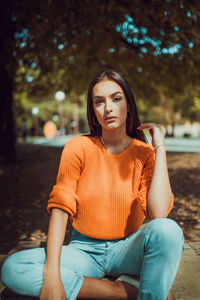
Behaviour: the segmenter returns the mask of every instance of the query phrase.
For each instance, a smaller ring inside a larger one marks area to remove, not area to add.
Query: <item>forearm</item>
[[[156,151],[154,170],[150,187],[147,197],[148,208],[148,212],[151,218],[154,219],[152,218],[166,217],[171,203],[172,197],[172,193],[169,178],[167,166],[166,152],[164,147],[159,147]]]
[[[48,232],[46,260],[45,266],[45,270],[43,270],[47,273],[53,273],[57,276],[59,275],[60,277],[60,259],[61,251],[66,231],[66,228],[68,220],[68,214],[65,212],[59,209],[54,208],[53,210],[52,208],[52,213],[50,219]]]

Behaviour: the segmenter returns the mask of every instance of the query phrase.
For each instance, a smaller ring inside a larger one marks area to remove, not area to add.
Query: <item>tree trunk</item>
[[[0,104],[0,146],[1,144],[0,150],[0,154],[4,161],[6,162],[10,162],[14,160],[15,158],[15,144],[16,140],[13,113],[12,106],[13,108],[12,89],[12,79],[9,78],[7,73],[6,72],[6,71],[1,69],[0,76],[1,95]]]
[[[15,74],[16,64],[13,60],[14,34],[14,30],[11,19],[11,2],[9,1],[3,2],[1,5],[0,15],[1,21],[1,27],[0,38],[1,42],[0,65],[0,128],[0,161],[10,162],[15,159],[15,142],[16,142],[14,121],[13,112],[13,79]]]

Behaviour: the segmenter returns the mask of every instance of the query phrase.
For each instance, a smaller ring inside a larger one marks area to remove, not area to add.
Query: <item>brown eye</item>
[[[116,97],[115,96],[114,101],[118,102],[121,101],[122,98],[120,97]]]
[[[95,104],[97,105],[103,102],[104,101],[100,99],[96,99],[98,100],[95,100]]]

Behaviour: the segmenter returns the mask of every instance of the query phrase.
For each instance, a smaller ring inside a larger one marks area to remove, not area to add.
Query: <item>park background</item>
[[[170,214],[183,228],[187,242],[200,242],[200,154],[197,146],[193,152],[190,143],[199,145],[200,133],[200,2],[196,0],[162,0],[125,0],[121,1],[107,0],[56,0],[30,1],[9,0],[1,2],[0,17],[1,24],[0,31],[1,42],[0,63],[0,84],[1,88],[0,107],[0,206],[1,233],[0,238],[0,254],[6,254],[20,243],[40,241],[45,243],[48,223],[48,216],[46,206],[51,188],[55,183],[62,146],[56,144],[52,147],[46,142],[42,143],[44,125],[50,120],[57,127],[56,136],[53,141],[88,132],[86,109],[87,88],[94,75],[102,70],[114,69],[124,74],[133,89],[142,122],[152,121],[163,124],[166,130],[166,137],[174,141],[178,146],[183,140],[189,145],[186,150],[182,147],[181,152],[172,151],[167,153],[170,178],[175,198],[174,208]],[[62,92],[60,99],[57,92]]]

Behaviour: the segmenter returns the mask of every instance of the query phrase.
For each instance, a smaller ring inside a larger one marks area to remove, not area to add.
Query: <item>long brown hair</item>
[[[129,109],[127,114],[126,125],[126,131],[127,135],[133,138],[136,138],[146,143],[146,139],[143,131],[137,130],[137,127],[140,126],[140,122],[138,114],[135,100],[130,86],[126,79],[119,73],[114,71],[110,70],[108,71],[103,71],[97,74],[91,83],[88,90],[87,103],[87,114],[88,122],[90,129],[90,134],[93,136],[101,136],[102,132],[102,128],[97,119],[94,111],[92,98],[93,88],[97,83],[106,79],[111,80],[117,83],[122,89],[126,98]]]

